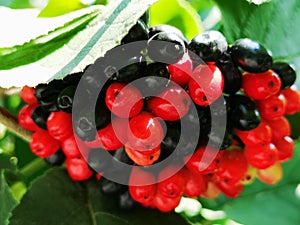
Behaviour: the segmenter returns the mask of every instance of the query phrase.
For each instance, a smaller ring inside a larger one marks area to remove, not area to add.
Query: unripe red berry
[[[277,142],[281,140],[286,136],[290,136],[291,134],[291,128],[289,123],[287,119],[283,116],[275,120],[265,120],[265,122],[271,129],[272,142]]]
[[[72,123],[72,115],[61,111],[57,111],[59,112],[51,112],[51,113],[48,118],[47,123],[47,128],[49,132],[49,134],[53,136],[56,139],[62,142],[73,134]]]
[[[278,95],[274,95],[264,100],[258,101],[257,104],[260,114],[263,119],[272,120],[277,119],[284,115],[285,113],[286,102],[285,97],[281,94],[276,94]]]
[[[61,144],[62,150],[67,158],[76,158],[81,157],[81,153],[76,142],[74,135],[71,136],[63,141]]]
[[[295,113],[300,111],[300,94],[295,85],[294,85],[289,88],[281,91],[280,93],[283,94],[286,100],[285,114],[290,115],[295,114]]]
[[[144,150],[144,152],[133,149],[126,145],[125,146],[125,150],[128,157],[138,165],[143,166],[147,166],[151,165],[158,160],[161,153],[161,151],[160,146],[157,147],[152,149],[151,152],[152,153],[146,152]]]
[[[93,173],[92,169],[91,171],[87,163],[84,158],[80,157],[81,158],[67,158],[66,162],[66,166],[68,174],[69,174],[70,178],[76,181],[81,181],[89,179],[93,174]]]
[[[242,88],[246,95],[251,98],[257,100],[261,100],[266,99],[273,95],[278,93],[280,89],[281,85],[281,81],[279,77],[274,71],[270,70],[267,71],[262,73],[252,73],[246,72],[242,77]]]
[[[50,135],[49,134],[47,131],[40,129],[34,133],[31,138],[30,145],[31,150],[35,155],[40,157],[45,158],[50,156],[58,151],[60,147],[60,143]]]
[[[239,183],[234,185],[227,183],[223,181],[224,182],[221,182],[217,183],[217,186],[223,194],[230,198],[235,198],[239,196],[239,195],[243,190],[243,185],[239,184]]]
[[[188,197],[197,197],[206,192],[207,188],[207,182],[204,176],[204,175],[192,173],[192,172],[185,168],[184,167],[181,171],[185,180],[185,182],[184,195]]]
[[[31,117],[32,111],[39,105],[26,105],[19,111],[18,116],[18,123],[23,127],[28,130],[32,131],[36,131],[40,129],[34,122]]]
[[[37,100],[34,94],[35,90],[33,87],[25,86],[24,86],[21,91],[20,96],[23,101],[30,105],[33,104],[37,104]]]
[[[160,210],[162,212],[169,212],[173,210],[179,205],[181,198],[181,196],[178,196],[174,198],[171,198],[167,197],[158,191],[156,194],[154,199],[153,202],[156,208]]]
[[[274,143],[278,151],[278,160],[281,162],[285,162],[292,158],[294,151],[295,147],[294,140],[288,136],[286,136],[281,139],[282,140],[278,140]]]
[[[223,89],[224,85],[224,79],[222,74],[218,67],[214,66],[216,65],[208,64],[210,65],[200,65],[196,67],[192,74],[192,76],[189,82],[189,92],[191,97],[195,103],[201,106],[206,106],[211,104],[221,96],[222,94]]]
[[[105,100],[107,106],[110,110],[113,113],[118,116],[123,118],[127,118],[132,117],[136,115],[142,110],[143,106],[143,101],[142,96],[139,90],[131,85],[127,85],[122,83],[112,83],[108,88],[106,93]]]

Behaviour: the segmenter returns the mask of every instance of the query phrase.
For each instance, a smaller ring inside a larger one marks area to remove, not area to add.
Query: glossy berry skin
[[[72,135],[66,139],[61,143],[61,147],[63,152],[67,158],[76,158],[81,157],[81,153],[78,146],[76,142],[75,136],[73,135]]]
[[[207,182],[204,176],[199,174],[195,174],[185,168],[184,167],[181,171],[181,172],[183,175],[185,181],[184,194],[185,196],[193,198],[193,197],[197,197],[206,192],[207,188]]]
[[[261,73],[244,73],[243,77],[242,78],[242,88],[246,95],[251,98],[255,100],[262,100],[266,99],[279,92],[281,86],[281,82],[279,77],[276,73],[271,70]]]
[[[69,137],[73,134],[72,125],[72,115],[66,113],[61,111],[57,112],[51,112],[51,113],[48,118],[47,123],[47,127],[49,134],[55,138],[56,140],[63,141]]]
[[[275,120],[265,120],[265,123],[271,128],[272,138],[272,142],[276,143],[277,142],[281,140],[286,136],[290,136],[291,134],[291,129],[290,125],[288,121],[285,117],[281,117]]]
[[[58,166],[63,164],[66,158],[64,154],[61,150],[60,150],[56,152],[50,156],[46,158],[44,158],[45,162],[50,165],[53,166]]]
[[[283,95],[281,94],[276,94],[278,95],[274,95],[264,100],[258,101],[257,104],[260,114],[263,119],[272,120],[277,119],[281,117],[285,114],[286,101]]]
[[[126,128],[127,130],[126,124],[129,122],[125,119],[116,118],[114,122],[117,126],[121,126],[121,128],[120,129],[116,128],[120,132],[116,132],[115,128],[113,126],[111,122],[108,126],[104,127],[106,128],[101,129],[97,132],[98,134],[99,139],[106,150],[116,150],[122,147],[126,142]]]
[[[105,98],[106,105],[110,110],[113,113],[118,116],[122,118],[127,118],[132,117],[136,115],[140,112],[142,108],[144,103],[142,97],[142,96],[138,89],[134,87],[129,85],[127,87],[125,84],[121,83],[113,83],[108,87]]]
[[[265,144],[270,143],[272,139],[272,135],[273,131],[270,126],[266,123],[262,121],[259,125],[259,126],[251,130],[247,131],[243,131],[236,129],[235,132],[240,139],[242,140],[245,145],[250,145]]]
[[[129,126],[127,132],[127,141],[126,145],[134,150],[139,151],[144,153],[142,154],[149,154],[153,153],[153,151],[159,147],[163,139],[164,133],[163,129],[158,119],[151,114],[147,112],[143,112],[138,115],[132,118],[129,122]]]
[[[192,62],[187,52],[183,56],[177,63],[173,64],[167,66],[168,70],[170,73],[170,80],[171,80],[181,86],[185,87],[188,83],[192,74],[193,66]]]
[[[37,156],[42,158],[46,158],[52,155],[58,151],[60,147],[60,143],[50,135],[49,134],[47,131],[40,129],[38,131],[34,132],[34,133],[31,138],[30,144],[30,148],[33,153]]]
[[[294,152],[295,146],[294,140],[288,136],[286,136],[279,140],[274,143],[278,151],[278,160],[281,162],[285,162],[292,158]]]
[[[245,156],[243,151],[238,149],[233,149],[235,150],[229,150],[224,152],[220,158],[220,161],[218,165],[218,169],[215,174],[218,178],[219,183],[220,182],[224,182],[230,185],[235,185],[242,180],[248,169],[248,164]]]
[[[101,187],[101,191],[106,195],[111,195],[118,194],[120,192],[123,187],[122,185],[106,179],[104,178],[103,177],[100,181]]]
[[[35,96],[34,95],[35,90],[34,89],[33,87],[25,86],[24,86],[21,91],[20,96],[23,101],[30,105],[33,104],[37,104],[37,100]]]
[[[262,182],[271,185],[273,185],[277,183],[282,179],[283,175],[283,171],[282,167],[280,163],[277,163],[272,166],[268,168],[264,169],[262,169],[258,170],[257,174],[257,178]]]
[[[249,72],[256,73],[266,72],[271,67],[273,62],[272,58],[264,47],[259,43],[253,40],[247,38],[243,38],[236,41],[231,48],[231,53],[232,57],[237,64],[244,70]]]
[[[190,95],[193,101],[197,104],[201,106],[207,106],[211,104],[219,98],[222,94],[223,89],[224,85],[224,81],[223,76],[221,72],[217,66],[210,64],[208,65],[200,65],[195,68],[192,74],[192,77],[189,81],[188,86]]]
[[[170,82],[169,77],[170,79],[170,74],[165,63],[158,62],[155,62],[151,63],[146,66],[144,71],[142,71],[143,79],[137,82],[137,88],[140,90],[144,97],[153,96],[159,95],[165,88],[169,86]]]
[[[251,146],[246,146],[245,149],[245,155],[249,164],[258,169],[265,169],[273,165],[277,162],[278,158],[278,151],[274,144],[270,143],[268,144],[262,144]]]
[[[121,44],[124,44],[132,42],[137,41],[147,40],[148,38],[148,31],[147,26],[143,21],[139,19],[136,24],[131,28],[126,36],[121,40]]]
[[[217,186],[224,195],[230,198],[235,198],[239,196],[239,195],[243,190],[243,185],[239,184],[232,185],[225,182],[220,182],[216,184],[218,185]]]
[[[146,204],[146,205],[150,204],[153,200],[157,191],[157,185],[155,181],[155,177],[151,173],[144,171],[140,169],[134,168],[130,177],[129,184],[129,192],[132,198],[136,201],[142,204]],[[135,184],[144,183],[148,183],[150,184],[140,185],[133,185]]]
[[[57,100],[57,104],[60,110],[61,110],[67,113],[72,113],[73,99],[75,94],[76,88],[76,86],[69,86],[65,88],[59,93]]]
[[[155,196],[153,203],[157,209],[158,209],[162,212],[169,212],[173,210],[179,205],[181,198],[181,196],[176,197],[174,198],[170,198],[165,196],[161,193],[158,191]]]
[[[84,158],[67,158],[66,161],[66,165],[67,171],[71,179],[72,179],[75,181],[81,181],[89,179],[93,174],[92,170],[90,170],[90,169]]]
[[[182,196],[185,186],[185,181],[182,173],[178,172],[175,172],[175,175],[172,166],[162,169],[158,176],[158,180],[160,180],[161,181],[157,184],[158,192],[159,192],[166,197],[171,198],[175,198],[181,196]]]
[[[18,116],[18,123],[24,128],[31,131],[35,131],[39,129],[39,128],[32,119],[31,117],[32,111],[39,105],[26,105],[19,111]]]
[[[236,66],[228,52],[225,52],[221,57],[216,63],[216,64],[221,71],[223,75],[224,81],[224,87],[223,92],[229,94],[234,94],[239,91],[242,85],[242,74],[238,67]]]
[[[188,49],[201,58],[202,60],[207,61],[213,62],[217,61],[221,54],[227,50],[228,45],[226,40],[222,33],[212,30],[211,31],[207,31],[199,34],[194,37],[190,42],[188,46]]]
[[[294,114],[299,111],[300,111],[300,94],[296,87],[294,85],[289,88],[281,91],[280,93],[285,96],[286,101],[285,114],[290,115]]]
[[[280,78],[281,82],[281,89],[285,89],[290,87],[295,83],[296,79],[296,72],[292,66],[285,62],[274,62],[271,68],[275,73],[277,73]]]
[[[183,34],[181,30],[176,27],[175,27],[171,25],[165,24],[160,24],[162,25],[157,25],[149,28],[149,38],[153,37],[156,34],[161,32],[172,33],[176,35],[181,39],[184,41],[186,47],[188,43],[188,42],[186,38]]]
[[[125,146],[125,151],[129,158],[136,164],[142,166],[149,166],[151,165],[158,160],[161,153],[161,151],[160,146],[153,148],[150,153],[148,151],[147,154],[144,153],[145,151],[144,152],[133,149],[126,145]]]
[[[187,168],[194,173],[199,174],[207,174],[215,172],[217,169],[218,154],[218,150],[215,149],[207,146],[208,147],[203,146],[198,148],[187,162],[186,165]],[[204,158],[204,153],[206,156],[206,158]]]
[[[41,106],[38,106],[32,111],[31,116],[32,119],[36,125],[40,128],[47,130],[47,120],[50,114],[50,112],[45,109]]]
[[[148,45],[147,48],[148,52],[148,56],[154,61],[163,62],[169,64],[173,64],[178,62],[182,57],[186,51],[184,40],[180,38],[180,37],[173,33],[161,32],[159,32],[151,37],[148,41]]]
[[[249,97],[241,95],[232,95],[231,97],[230,95],[228,102],[229,108],[229,112],[228,114],[230,122],[232,122],[234,127],[238,129],[243,131],[247,131],[256,128],[260,123],[261,119],[256,105]]]
[[[178,86],[171,86],[167,88],[158,96],[150,99],[149,99],[147,103],[147,108],[156,116],[166,121],[174,121],[178,120],[187,114],[187,111],[188,113],[191,102],[191,100],[189,96],[184,89]]]

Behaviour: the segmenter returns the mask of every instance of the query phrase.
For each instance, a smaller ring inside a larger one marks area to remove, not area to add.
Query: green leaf
[[[215,0],[221,9],[223,20],[223,31],[230,43],[233,43],[237,38],[247,37],[258,41],[272,51],[275,60],[281,60],[293,63],[298,71],[300,71],[300,47],[299,43],[300,29],[300,1],[296,0],[285,1],[277,0],[273,0],[270,2],[260,5],[256,5],[243,0]],[[299,79],[298,79],[298,86],[300,81]]]
[[[14,198],[11,192],[10,191],[5,179],[4,172],[2,169],[0,172],[0,224],[3,225],[8,225],[8,220],[11,214],[11,212],[18,203]]]
[[[81,2],[80,0],[63,0],[65,1],[57,0],[49,0],[47,6],[40,12],[39,16],[42,17],[52,17],[61,15],[83,8],[84,6]]]
[[[211,200],[201,200],[201,201],[205,207],[211,207],[215,209],[223,210],[227,213],[228,217],[240,223],[247,225],[271,225],[278,224],[283,225],[300,224],[299,210],[300,206],[300,198],[299,193],[296,195],[296,188],[300,182],[300,175],[299,171],[300,159],[300,142],[297,142],[294,157],[289,161],[283,164],[284,175],[282,180],[276,185],[268,185],[257,181],[250,185],[245,187],[245,189],[242,194],[238,198],[231,200],[227,198],[223,197],[213,201]]]
[[[55,30],[48,33],[48,35],[40,36],[20,46],[16,46],[0,49],[0,83],[1,87],[21,86],[25,85],[34,86],[40,83],[48,82],[54,79],[60,79],[71,73],[82,71],[86,66],[91,64],[98,58],[104,55],[106,51],[114,47],[119,44],[121,39],[125,36],[138,19],[148,8],[155,0],[147,0],[143,1],[137,0],[117,0],[104,7],[90,7],[71,14],[74,17],[70,20],[70,15],[65,15],[61,17],[64,19],[69,18],[66,24],[62,26],[57,26]],[[34,22],[41,20],[47,25],[52,22],[62,21],[57,18],[51,18],[47,19],[41,18],[37,18],[29,25],[33,26]],[[6,31],[0,28],[2,33]],[[6,28],[10,28],[9,23]]]
[[[78,224],[83,225],[132,225],[155,225],[153,224],[166,225],[172,224],[181,225],[187,225],[187,223],[180,215],[173,213],[161,213],[156,210],[151,210],[140,207],[128,212],[120,211],[116,205],[116,199],[112,196],[103,196],[99,187],[99,183],[94,180],[79,183],[70,180],[66,172],[62,169],[52,169],[46,175],[35,182],[23,198],[19,206],[13,211],[13,215],[10,220],[10,225],[38,224],[49,225],[55,225],[59,224],[70,225]]]
[[[197,12],[187,1],[183,0],[161,0],[151,6],[150,9],[151,20],[150,21],[152,26],[160,24],[169,24],[174,26],[180,29],[186,36],[189,39],[193,38],[197,34],[201,32],[202,26],[200,17]]]

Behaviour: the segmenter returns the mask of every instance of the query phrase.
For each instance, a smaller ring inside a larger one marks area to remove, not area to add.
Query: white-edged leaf
[[[56,29],[45,36],[39,37],[21,46],[17,46],[10,48],[0,48],[0,86],[7,88],[13,86],[20,87],[25,85],[34,86],[40,83],[45,83],[55,79],[62,78],[68,74],[82,71],[87,65],[91,64],[98,58],[104,55],[106,51],[116,46],[127,33],[137,20],[156,0],[115,0],[100,10],[74,19],[64,26]],[[51,52],[52,48],[56,48],[56,43],[59,47]],[[47,50],[49,54],[45,54],[44,50]],[[31,54],[36,54],[35,59]],[[21,60],[25,60],[26,64]]]

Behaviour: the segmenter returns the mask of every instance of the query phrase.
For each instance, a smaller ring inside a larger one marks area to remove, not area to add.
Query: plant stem
[[[36,174],[45,169],[49,166],[48,165],[44,160],[43,158],[37,158],[33,160],[20,169],[20,173],[27,179],[35,176]]]
[[[31,138],[32,132],[29,131],[20,126],[20,125],[18,122],[17,118],[4,108],[2,107],[0,107],[0,123],[4,125],[11,131],[18,136],[26,141],[30,142]]]

